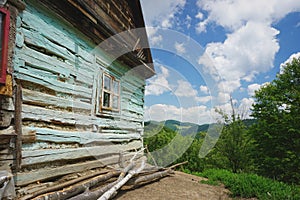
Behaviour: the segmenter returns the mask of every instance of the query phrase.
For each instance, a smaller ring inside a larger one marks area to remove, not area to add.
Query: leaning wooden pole
[[[98,200],[107,200],[111,198],[121,187],[125,184],[135,175],[140,173],[145,167],[145,162],[146,161],[142,160],[141,166],[137,169],[130,170],[126,176],[118,181],[114,186],[103,194]]]
[[[15,88],[15,115],[14,119],[15,125],[15,131],[17,135],[16,140],[16,156],[15,169],[17,172],[19,171],[21,167],[22,153],[22,114],[22,92],[21,85],[17,84]]]
[[[33,199],[34,200],[44,200],[48,199],[55,200],[64,200],[72,197],[77,195],[98,184],[99,184],[119,175],[120,175],[121,172],[119,171],[113,171],[103,175],[100,175],[89,180],[84,181],[72,186],[69,186],[69,187],[62,190],[49,193],[39,196]]]

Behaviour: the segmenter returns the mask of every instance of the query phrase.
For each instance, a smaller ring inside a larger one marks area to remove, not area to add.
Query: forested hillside
[[[237,113],[233,105],[231,113],[226,113],[219,111],[225,123],[218,141],[214,147],[205,158],[199,158],[199,151],[206,135],[209,125],[198,125],[171,120],[164,122],[151,122],[145,123],[145,138],[144,143],[148,148],[149,152],[153,152],[158,149],[168,146],[175,137],[177,138],[177,143],[167,150],[171,151],[160,155],[157,163],[160,164],[164,160],[168,160],[170,155],[177,155],[177,160],[174,162],[190,161],[181,169],[191,173],[203,172],[213,169],[219,169],[226,170],[235,174],[248,173],[254,174],[251,179],[257,179],[257,184],[264,182],[265,185],[270,185],[263,179],[254,177],[258,175],[278,181],[294,185],[292,189],[282,189],[283,193],[270,199],[296,199],[300,198],[300,104],[300,57],[284,67],[283,73],[278,74],[275,80],[256,91],[254,98],[256,98],[252,108],[252,119],[243,120]],[[181,155],[175,154],[185,148],[188,143],[189,145],[185,152]],[[225,178],[222,174],[218,176]],[[256,184],[253,180],[251,184]]]

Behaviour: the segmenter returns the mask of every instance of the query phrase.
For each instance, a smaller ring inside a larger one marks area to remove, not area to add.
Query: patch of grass
[[[274,180],[262,177],[255,174],[251,174],[241,173],[237,174],[224,170],[215,169],[211,169],[205,171],[201,173],[192,173],[195,175],[204,177],[208,178],[207,183],[212,183],[212,184],[220,182],[224,184],[231,192],[233,197],[237,197],[250,198],[255,197],[262,200],[296,200],[300,199],[300,187],[286,184],[282,182],[274,181]]]
[[[221,184],[217,181],[213,181],[215,180],[207,179],[209,180],[201,180],[200,183],[209,185],[216,186],[220,185]]]

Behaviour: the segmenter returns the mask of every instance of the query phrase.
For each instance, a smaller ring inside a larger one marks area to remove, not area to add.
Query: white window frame
[[[101,93],[98,98],[100,99],[99,101],[100,103],[99,110],[98,110],[100,113],[104,111],[105,110],[119,112],[120,110],[120,81],[118,80],[113,76],[105,72],[102,75],[102,79],[101,90],[102,91],[98,90],[100,94],[100,91]],[[117,91],[116,89],[113,84],[117,84]],[[117,106],[113,106],[115,105],[116,102],[117,104]],[[107,88],[107,83],[109,84]],[[105,81],[108,80],[109,82]],[[117,99],[116,100],[116,101],[113,100]]]

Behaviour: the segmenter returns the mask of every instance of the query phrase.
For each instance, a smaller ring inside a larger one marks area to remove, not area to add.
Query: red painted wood
[[[2,29],[3,33],[3,37],[1,38],[0,39],[2,39],[2,53],[1,58],[2,56],[2,60],[0,64],[1,69],[0,80],[0,84],[5,84],[6,80],[7,63],[8,49],[9,35],[10,17],[10,13],[7,9],[3,8],[0,8],[0,12],[4,15],[3,21],[3,25]]]

